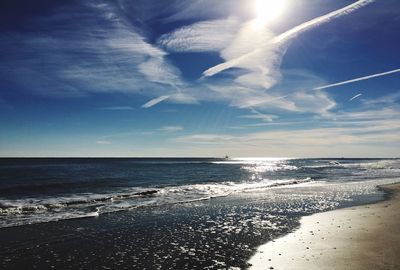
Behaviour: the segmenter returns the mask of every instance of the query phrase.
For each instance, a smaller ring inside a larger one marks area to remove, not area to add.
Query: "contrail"
[[[360,93],[354,96],[350,99],[348,100],[351,101],[352,101],[357,98],[363,95]]]
[[[155,98],[149,101],[141,106],[143,108],[149,108],[169,98],[171,96],[162,96]]]
[[[345,81],[332,84],[318,87],[316,88],[313,89],[315,90],[319,90],[334,87],[343,85],[355,82],[366,80],[378,77],[384,76],[395,73],[400,72],[400,69],[396,69],[394,70],[393,70],[381,73],[371,75],[353,79]]]
[[[285,32],[274,38],[271,42],[260,48],[236,58],[220,64],[210,68],[203,72],[203,75],[207,77],[212,76],[227,69],[234,67],[238,65],[248,58],[256,54],[272,44],[277,44],[282,43],[299,34],[303,32],[312,28],[328,22],[332,19],[337,18],[341,16],[346,15],[362,7],[375,1],[376,0],[360,0],[356,2],[345,7],[316,18],[301,24]]]
[[[315,27],[328,22],[333,19],[345,15],[349,14],[354,11],[362,7],[375,1],[376,0],[359,0],[359,1],[334,11],[301,24],[281,34],[273,40],[273,43],[277,43],[285,41],[298,34],[310,29],[310,28]]]

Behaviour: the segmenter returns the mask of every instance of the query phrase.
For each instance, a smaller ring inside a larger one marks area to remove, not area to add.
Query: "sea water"
[[[342,207],[374,202],[384,199],[385,194],[376,186],[400,181],[400,159],[294,159],[272,158],[202,159],[185,158],[177,159],[138,159],[0,159],[0,232],[2,265],[3,269],[23,267],[77,269],[244,269],[247,261],[258,246],[295,229],[301,216]]]
[[[325,191],[323,201],[330,201],[320,210],[334,206],[342,201],[357,200],[363,194],[365,200],[374,199],[378,192],[376,185],[394,181],[400,177],[400,160],[396,159],[291,159],[269,158],[220,159],[168,158],[161,159],[149,158],[145,159],[135,158],[133,159],[0,159],[0,227],[12,226],[99,215],[110,212],[128,210],[138,207],[155,206],[206,200],[218,197],[231,196],[235,194],[269,192],[283,186],[294,197],[300,197],[304,191],[301,187],[314,188],[315,192],[312,196],[319,196],[321,189]]]

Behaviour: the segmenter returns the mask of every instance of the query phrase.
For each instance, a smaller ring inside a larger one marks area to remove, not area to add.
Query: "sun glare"
[[[254,8],[257,16],[255,20],[256,25],[260,26],[264,26],[267,23],[276,19],[282,14],[285,9],[287,2],[286,0],[255,0]]]

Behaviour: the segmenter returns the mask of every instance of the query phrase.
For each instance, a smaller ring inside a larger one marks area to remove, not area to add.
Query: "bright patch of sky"
[[[396,0],[375,1],[371,0],[190,0],[49,1],[4,0],[0,5],[0,156],[216,156],[333,157],[399,157],[400,143],[400,36],[400,2]]]

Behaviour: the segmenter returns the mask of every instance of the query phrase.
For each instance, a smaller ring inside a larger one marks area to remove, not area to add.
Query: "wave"
[[[229,158],[225,159],[222,159],[213,161],[210,163],[217,164],[266,164],[264,163],[271,164],[277,164],[286,162],[292,159],[286,158]]]
[[[139,207],[156,207],[160,205],[188,203],[222,197],[237,193],[256,192],[264,189],[296,187],[305,184],[321,182],[326,183],[339,183],[347,185],[349,182],[364,181],[371,179],[394,178],[400,176],[400,160],[382,160],[378,159],[362,160],[336,159],[206,159],[177,160],[163,160],[164,164],[187,163],[212,163],[212,166],[188,167],[184,166],[160,171],[156,170],[154,166],[137,168],[140,172],[149,170],[155,174],[144,175],[141,179],[131,179],[133,174],[127,174],[126,178],[101,180],[102,174],[95,174],[94,178],[77,179],[67,183],[61,181],[52,183],[32,181],[20,182],[26,185],[13,186],[13,181],[5,182],[11,186],[3,186],[0,190],[0,196],[5,195],[0,200],[0,227],[4,227],[82,217],[93,217],[106,213],[128,210]],[[143,161],[122,160],[114,170],[118,175],[121,162],[130,162],[139,163]],[[159,162],[159,160],[146,160],[142,162]],[[219,179],[233,179],[238,181],[224,181]],[[174,183],[168,187],[164,183]],[[238,179],[250,179],[242,182]],[[85,184],[87,179],[93,179]],[[228,166],[233,165],[235,170]],[[187,177],[193,182],[188,182]],[[81,192],[87,190],[91,192]],[[171,178],[175,176],[176,180]]]
[[[379,160],[363,162],[353,162],[349,163],[345,160],[346,161],[340,160],[333,160],[329,161],[325,160],[321,161],[317,161],[318,164],[314,165],[305,165],[300,167],[303,168],[321,169],[328,168],[338,168],[361,169],[368,169],[375,170],[384,169],[391,170],[396,169],[400,169],[400,160],[396,159],[391,159],[393,160]]]
[[[113,202],[137,198],[146,198],[156,194],[159,190],[145,190],[145,191],[130,193],[122,193],[111,195],[91,194],[87,194],[75,195],[67,197],[49,198],[37,199],[9,200],[0,200],[0,215],[5,214],[25,213],[26,212],[39,212],[63,208],[74,207],[89,205],[100,205],[108,202],[113,203]]]
[[[346,164],[342,164],[343,167],[350,168],[354,168],[358,167],[366,169],[381,170],[385,169],[389,170],[393,170],[400,169],[400,161],[398,160],[377,160],[379,161],[371,162],[360,163]]]
[[[244,182],[240,183],[230,182],[202,184],[196,184],[165,187],[157,189],[133,188],[130,192],[126,190],[110,194],[77,194],[70,196],[35,198],[29,198],[17,200],[0,200],[0,227],[5,227],[44,222],[83,217],[95,217],[101,214],[131,209],[139,207],[188,203],[222,197],[235,193],[248,192],[271,188],[275,188],[308,183],[314,181],[310,178],[300,179],[294,179],[282,180],[274,181],[265,179],[257,182]]]

